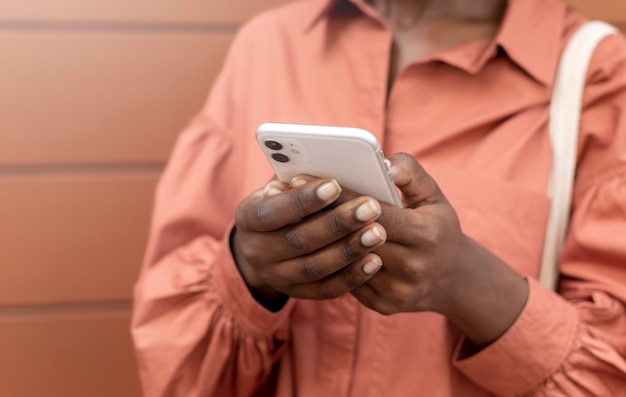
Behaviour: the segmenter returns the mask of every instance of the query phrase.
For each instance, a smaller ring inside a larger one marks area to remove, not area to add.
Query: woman
[[[262,15],[247,24],[238,35],[204,109],[181,136],[159,186],[148,253],[136,291],[133,332],[146,396],[475,396],[502,395],[622,396],[626,389],[626,206],[626,111],[626,41],[620,35],[605,39],[593,57],[585,93],[571,226],[560,264],[560,295],[547,290],[536,282],[549,207],[546,190],[551,158],[548,128],[549,103],[557,64],[569,37],[585,19],[559,0],[303,0]],[[267,121],[363,127],[375,133],[390,156],[392,177],[402,192],[405,208],[393,207],[345,190],[333,180],[299,176],[289,184],[271,181],[272,173],[254,139],[255,126]]]

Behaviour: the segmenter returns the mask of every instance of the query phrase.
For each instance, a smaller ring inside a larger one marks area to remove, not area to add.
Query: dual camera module
[[[274,160],[278,162],[285,163],[290,161],[290,159],[286,154],[278,152],[279,151],[283,149],[283,145],[279,142],[274,140],[268,140],[264,142],[264,143],[266,147],[272,150],[277,151],[277,153],[273,153],[271,156]]]

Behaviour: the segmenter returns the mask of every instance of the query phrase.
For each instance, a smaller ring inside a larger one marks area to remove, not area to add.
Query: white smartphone
[[[384,156],[376,137],[370,132],[363,129],[355,128],[297,124],[266,123],[257,127],[256,138],[279,179],[288,183],[295,175],[305,174],[323,178],[335,178],[341,186],[363,195],[371,196],[380,201],[403,207],[397,188],[390,177],[388,168],[384,161]]]

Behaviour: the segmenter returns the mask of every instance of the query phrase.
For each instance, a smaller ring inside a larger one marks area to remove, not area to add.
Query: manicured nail
[[[393,167],[389,169],[389,173],[392,178],[392,180],[396,177],[399,175],[397,174],[401,171],[396,167]]]
[[[378,202],[372,199],[369,199],[364,203],[359,206],[356,211],[356,215],[357,219],[363,222],[367,221],[376,217],[381,214],[381,208]]]
[[[269,182],[264,188],[262,193],[265,198],[273,196],[282,192],[277,186],[275,186],[274,182]]]
[[[325,183],[317,189],[317,195],[321,200],[326,201],[336,197],[341,193],[341,188],[335,180],[331,180],[333,181]]]
[[[369,247],[373,246],[386,239],[386,234],[381,226],[376,225],[364,233],[361,237],[361,242],[364,246]]]
[[[387,159],[385,159],[384,162],[389,172],[392,176],[398,172],[397,167],[393,166],[391,162]]]
[[[296,188],[305,185],[307,182],[304,178],[297,176],[291,180],[290,185],[291,188]]]
[[[371,275],[377,272],[382,266],[382,261],[379,256],[375,256],[363,266],[363,270],[367,275]]]

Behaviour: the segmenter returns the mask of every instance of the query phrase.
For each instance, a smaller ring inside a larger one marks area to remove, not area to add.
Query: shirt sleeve
[[[158,189],[147,259],[135,288],[134,312],[132,330],[145,396],[201,396],[214,395],[249,396],[267,380],[287,338],[289,305],[277,313],[269,312],[254,300],[241,277],[231,256],[228,232],[233,208],[219,206],[223,192],[215,188],[217,179],[228,177],[219,171],[224,168],[221,155],[229,149],[219,135],[206,132],[206,120],[200,118],[182,135]]]
[[[241,175],[241,156],[232,153],[237,146],[234,129],[228,126],[235,107],[230,86],[236,78],[233,73],[241,47],[236,38],[222,72],[211,91],[207,104],[199,115],[180,136],[157,188],[148,248],[142,270],[135,287],[132,332],[144,395],[148,397],[167,396],[251,396],[272,382],[272,375],[287,342],[291,301],[278,313],[271,313],[255,301],[241,277],[231,255],[229,244],[229,236],[237,204],[247,193],[241,183],[234,183]]]
[[[462,357],[464,340],[460,342],[452,361],[456,368],[482,387],[499,396],[622,396],[626,388],[626,96],[626,42],[620,35],[608,39],[599,47],[590,70],[581,125],[578,166],[573,202],[573,213],[560,264],[561,280],[558,294],[551,292],[532,279],[528,280],[530,289],[528,302],[517,320],[502,337],[478,353],[468,357]]]

